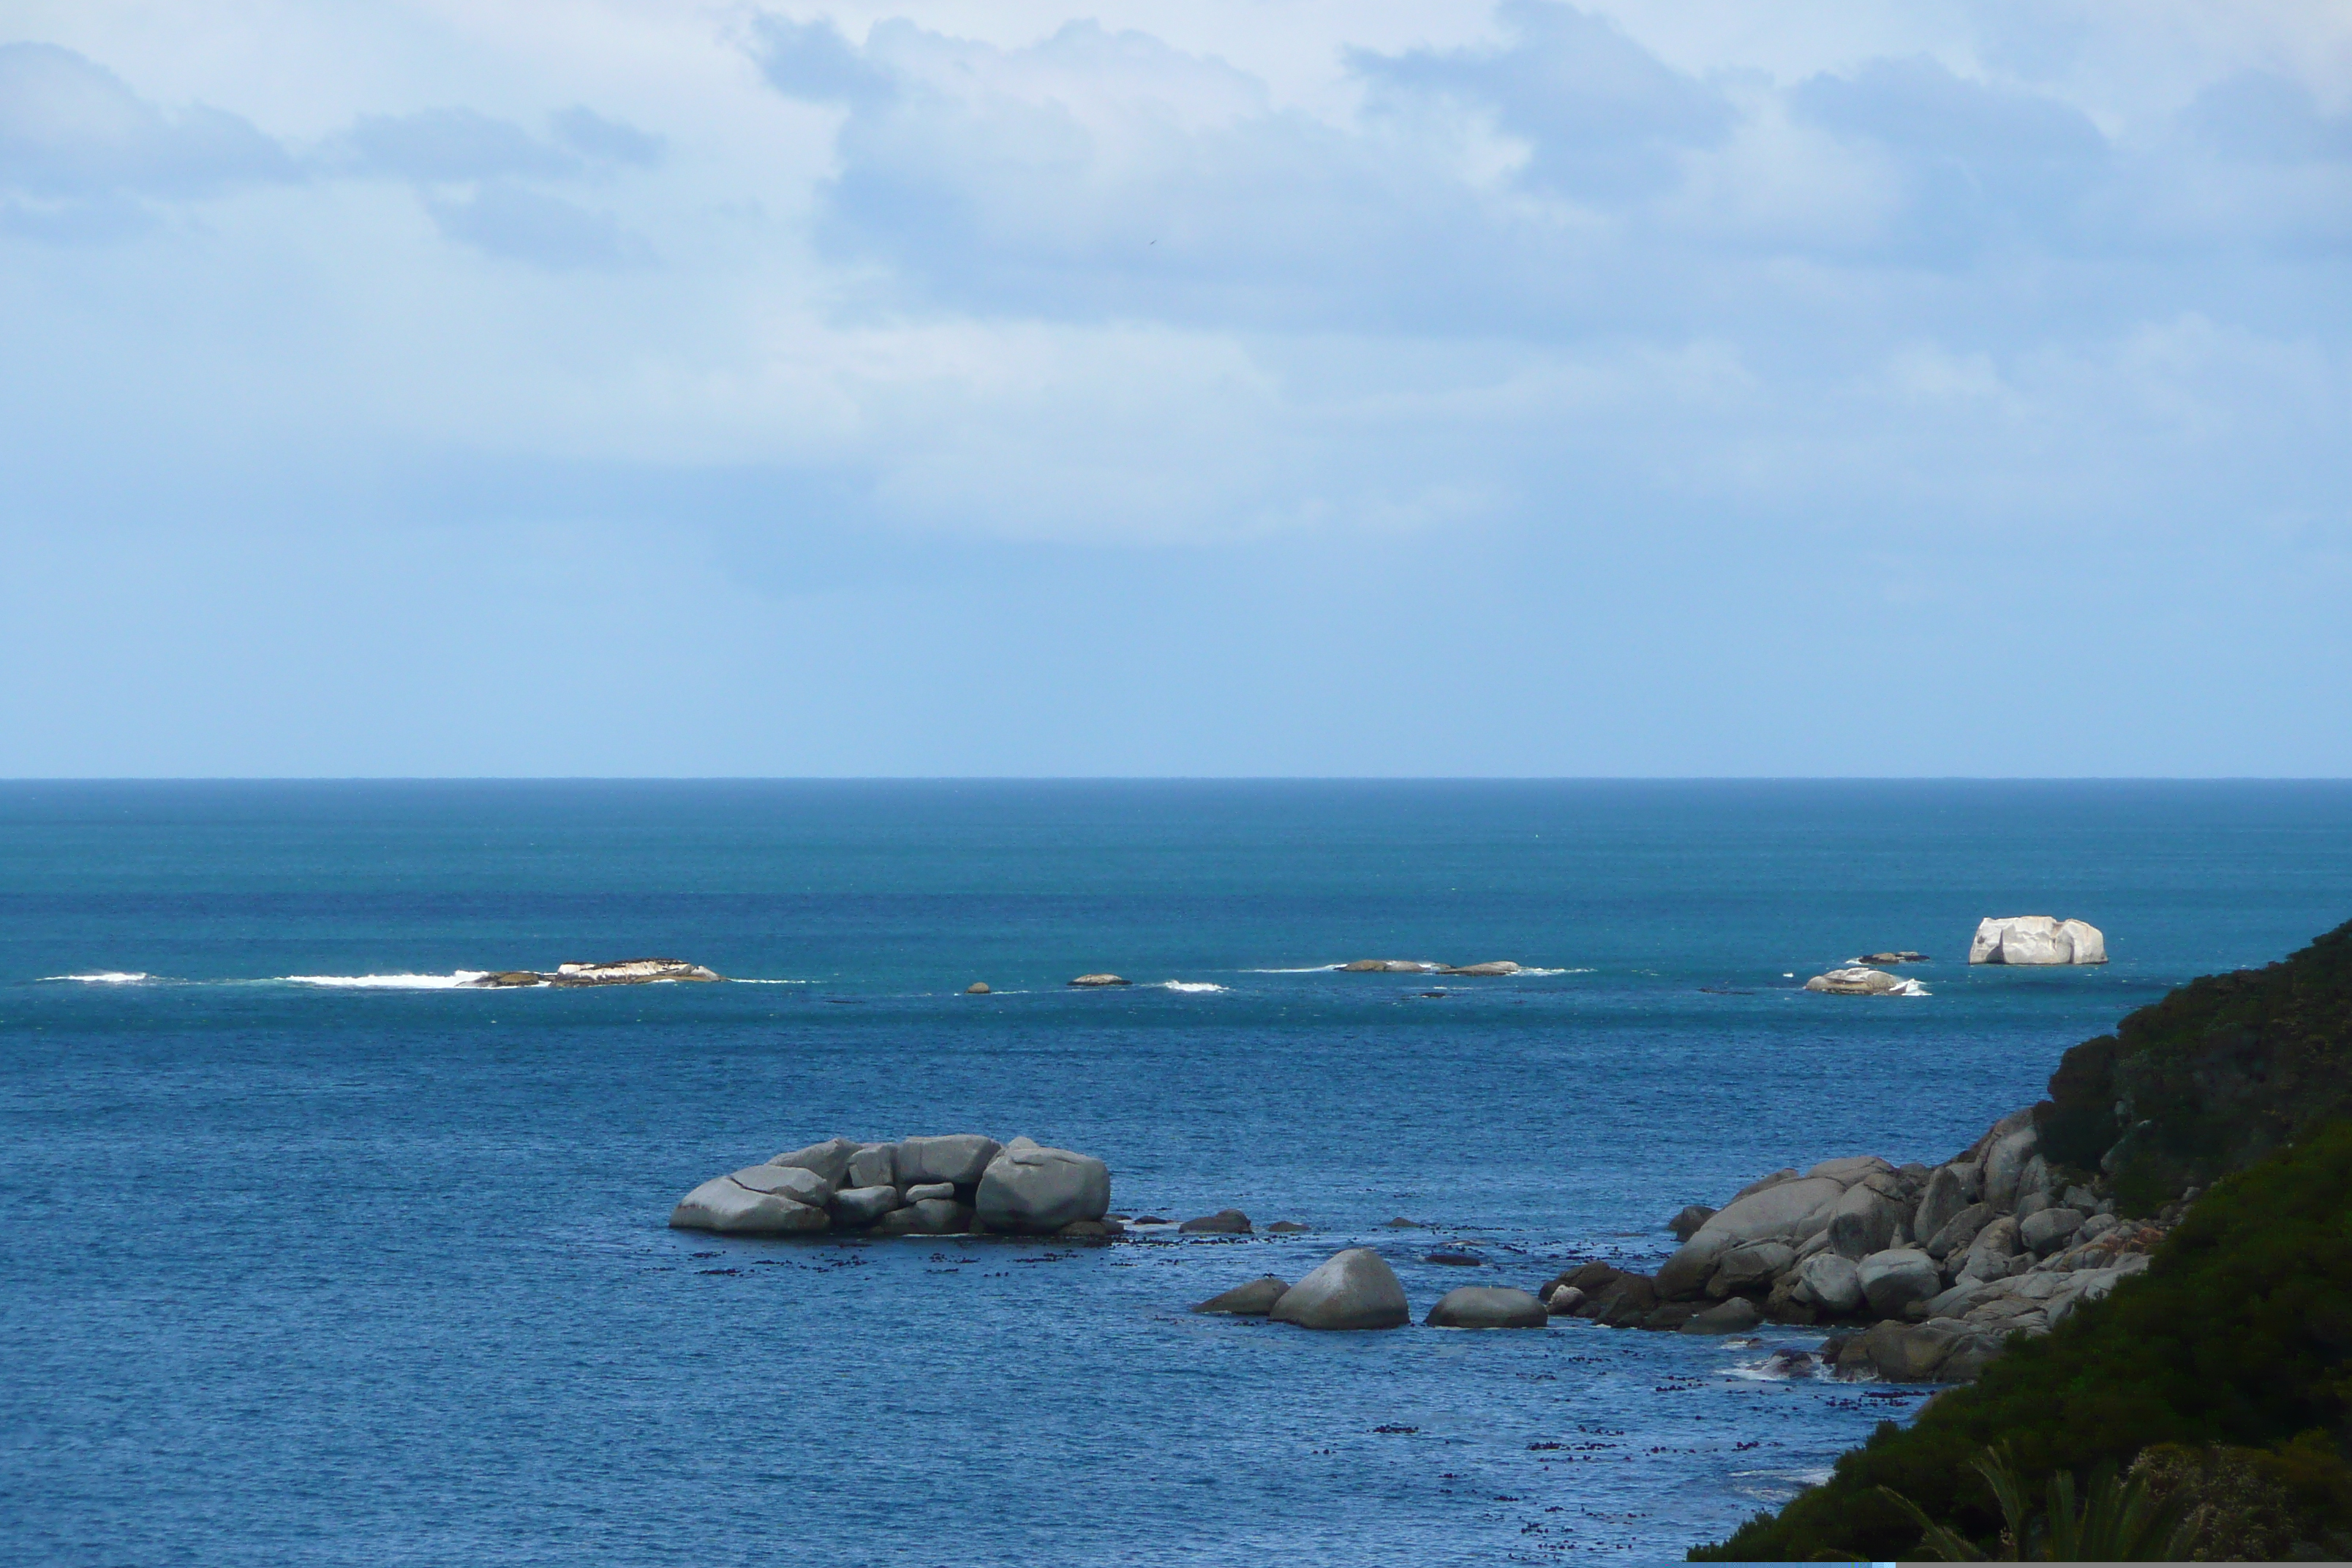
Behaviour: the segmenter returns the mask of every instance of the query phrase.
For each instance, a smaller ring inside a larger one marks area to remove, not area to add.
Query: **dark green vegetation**
[[[2053,1163],[2095,1171],[2105,1163],[2126,1211],[2144,1213],[2187,1189],[2247,1165],[2315,1125],[2352,1112],[2352,925],[2347,923],[2277,964],[2195,981],[2126,1017],[2116,1032],[2069,1049],[2050,1081],[2051,1100],[2037,1110],[2043,1153]]]
[[[2000,1506],[2003,1523],[1994,1560],[2090,1561],[2166,1561],[2189,1559],[2207,1521],[2206,1511],[2195,1502],[2196,1489],[2174,1475],[2136,1467],[2130,1477],[2118,1477],[2111,1465],[2099,1468],[2078,1503],[2074,1473],[2060,1469],[2049,1479],[2046,1505],[2037,1512],[2003,1448],[1993,1448],[1971,1464]],[[1882,1494],[1895,1502],[1923,1530],[1923,1551],[1944,1561],[1983,1561],[1990,1554],[1888,1488]]]
[[[2263,970],[2198,981],[2126,1019],[2116,1036],[2069,1051],[2041,1118],[2052,1159],[2091,1169],[2122,1138],[2111,1166],[2141,1213],[2198,1182],[2213,1182],[2140,1277],[2078,1310],[2046,1338],[2016,1339],[1975,1384],[1944,1393],[1906,1429],[1886,1422],[1828,1480],[1694,1560],[1916,1557],[1923,1528],[1885,1488],[1989,1554],[1999,1551],[2004,1512],[1974,1461],[2001,1444],[2016,1474],[2036,1492],[2059,1470],[2090,1480],[2100,1467],[2134,1468],[2162,1495],[2199,1511],[2200,1556],[2352,1555],[2352,925]]]

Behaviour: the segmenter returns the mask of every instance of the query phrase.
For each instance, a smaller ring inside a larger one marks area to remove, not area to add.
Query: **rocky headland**
[[[2042,1153],[2033,1109],[1999,1120],[1970,1147],[1936,1168],[1857,1155],[1772,1173],[1731,1195],[1720,1209],[1685,1207],[1669,1225],[1682,1245],[1650,1276],[1596,1260],[1559,1275],[1541,1292],[1549,1309],[1615,1326],[1703,1333],[1745,1332],[1764,1322],[1836,1328],[1825,1353],[1842,1373],[1904,1381],[1963,1381],[1976,1375],[2013,1333],[2045,1334],[2084,1301],[2097,1300],[2142,1268],[2178,1215],[2178,1205],[2149,1220],[2126,1220],[2101,1177],[2070,1180]]]

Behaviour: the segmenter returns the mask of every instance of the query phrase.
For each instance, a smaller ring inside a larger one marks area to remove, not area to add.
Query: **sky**
[[[2339,0],[1198,1],[955,0],[793,8],[627,0],[0,0],[0,775],[2352,775],[2352,15]]]

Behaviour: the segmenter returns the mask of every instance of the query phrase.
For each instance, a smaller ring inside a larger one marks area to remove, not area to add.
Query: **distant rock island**
[[[2083,921],[2038,916],[1989,917],[1981,921],[1970,946],[1969,964],[2050,965],[2107,963],[2103,932]]]
[[[561,963],[553,973],[525,971],[493,972],[463,984],[475,988],[509,988],[545,985],[561,987],[650,984],[663,982],[717,982],[725,978],[709,968],[682,959],[645,958],[622,961]]]
[[[1121,1234],[1121,1226],[1108,1220],[1111,1173],[1101,1159],[1018,1137],[1003,1145],[983,1134],[907,1137],[895,1142],[861,1142],[839,1137],[775,1155],[766,1163],[744,1167],[696,1186],[675,1206],[670,1227],[751,1236],[780,1236],[852,1232],[881,1236],[937,1236],[980,1232],[1099,1239]]]

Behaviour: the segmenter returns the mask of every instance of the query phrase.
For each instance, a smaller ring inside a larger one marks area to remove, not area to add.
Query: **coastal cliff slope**
[[[2086,1482],[2102,1463],[2131,1468],[2201,1511],[2200,1556],[2345,1555],[2352,1506],[2352,925],[2343,926],[2277,964],[2192,982],[2065,1055],[2036,1114],[2051,1159],[2087,1173],[2104,1168],[2133,1207],[2194,1200],[2146,1272],[2037,1340],[2016,1337],[1975,1384],[1939,1395],[1908,1429],[1887,1422],[1827,1480],[1692,1560],[1887,1559],[1918,1555],[1921,1531],[1880,1488],[1904,1494],[1933,1519],[1994,1549],[2001,1517],[1969,1463],[1999,1443],[2037,1501],[2043,1478],[2064,1469]]]

